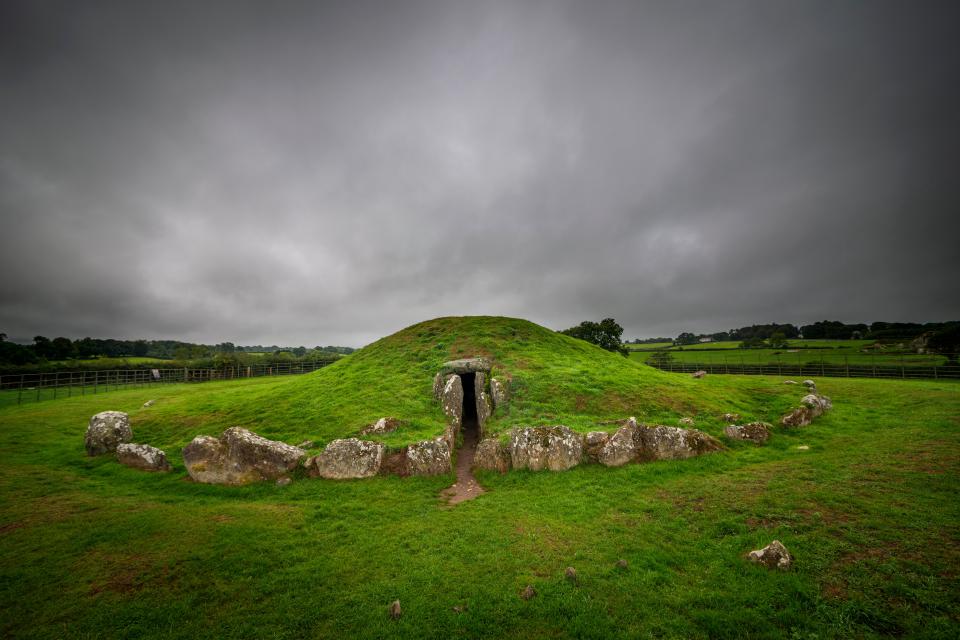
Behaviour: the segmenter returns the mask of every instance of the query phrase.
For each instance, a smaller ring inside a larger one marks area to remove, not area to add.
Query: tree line
[[[246,363],[250,358],[244,358],[243,354],[262,353],[274,354],[270,361],[331,359],[354,352],[352,348],[335,346],[298,347],[262,346],[238,346],[230,342],[208,345],[172,340],[127,340],[86,338],[75,340],[63,337],[51,338],[43,336],[35,336],[32,344],[22,345],[8,341],[6,334],[0,332],[0,366],[9,367],[31,366],[38,367],[63,361],[94,360],[100,358],[118,358],[143,357],[182,362],[208,361],[227,366]]]
[[[742,348],[760,347],[786,348],[790,339],[814,339],[831,340],[864,339],[879,341],[920,341],[922,349],[951,354],[960,353],[960,321],[921,323],[899,323],[881,322],[852,324],[825,320],[802,326],[775,323],[757,324],[709,334],[680,333],[676,339],[662,338],[635,339],[632,344],[671,342],[675,345],[690,345],[708,341],[739,341]],[[608,350],[626,355],[630,353],[621,341],[623,329],[613,318],[606,318],[599,322],[585,321],[560,333],[590,342]]]
[[[802,326],[775,323],[759,324],[708,334],[681,333],[672,341],[676,345],[688,345],[712,341],[740,341],[743,348],[759,347],[784,348],[790,339],[851,340],[865,339],[880,342],[906,342],[919,341],[922,348],[943,353],[955,353],[960,351],[960,321],[921,323],[886,322],[860,323],[854,324],[825,320]]]

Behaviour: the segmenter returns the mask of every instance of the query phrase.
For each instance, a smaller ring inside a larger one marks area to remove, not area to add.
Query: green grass
[[[625,345],[628,349],[642,351],[649,350],[664,349],[669,348],[674,344],[671,342],[657,342],[659,343],[629,344]]]
[[[665,419],[693,413],[704,430],[719,435],[721,409],[772,421],[802,393],[771,377],[708,376],[701,380],[661,373],[615,354],[603,355],[521,321],[466,318],[426,323],[390,337],[315,374],[292,378],[165,386],[0,408],[0,636],[45,638],[150,637],[558,638],[567,637],[791,638],[956,637],[960,622],[960,500],[960,385],[943,382],[825,379],[817,382],[836,408],[804,430],[779,431],[765,448],[731,442],[723,452],[692,460],[606,468],[585,465],[564,473],[480,474],[488,494],[450,509],[437,496],[453,478],[384,478],[342,482],[300,479],[286,488],[265,484],[236,488],[193,484],[184,473],[179,449],[197,433],[216,433],[235,422],[292,442],[349,433],[370,416],[404,413],[416,420],[395,443],[430,432],[440,423],[427,380],[443,359],[484,349],[517,384],[512,414],[498,425],[545,419],[584,428],[596,418],[638,414]],[[148,474],[83,454],[82,437],[89,415],[107,408],[129,411],[136,440],[165,448],[176,468],[171,474]],[[748,564],[741,556],[777,538],[797,556],[795,570],[778,574]],[[387,605],[399,597],[405,614],[398,622],[387,619]],[[578,569],[579,587],[562,579],[567,565]],[[517,595],[529,583],[538,596],[526,603]],[[618,558],[629,560],[626,571],[614,567]]]
[[[160,363],[170,363],[171,359],[167,359],[148,357],[128,356],[130,357],[98,357],[90,359],[77,359],[53,360],[48,363],[52,365],[69,365],[79,370],[85,366],[89,367],[92,366],[99,369],[115,367],[121,368],[130,365]]]
[[[810,365],[822,362],[829,365],[906,366],[944,366],[947,361],[946,356],[938,354],[925,354],[872,351],[862,350],[870,341],[845,340],[841,341],[813,340],[792,340],[787,348],[781,349],[759,348],[739,349],[739,342],[720,342],[674,347],[666,350],[675,362],[680,363],[770,365],[781,363],[785,365]],[[645,363],[654,355],[655,351],[632,351],[629,357]]]

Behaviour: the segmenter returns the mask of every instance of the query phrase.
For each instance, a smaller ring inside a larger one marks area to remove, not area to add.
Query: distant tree
[[[947,355],[948,360],[948,364],[957,365],[960,352],[960,323],[951,323],[952,326],[946,328],[933,334],[927,342],[927,346],[930,350]]]
[[[653,352],[647,362],[656,367],[661,368],[669,366],[674,360],[674,356],[665,350]]]
[[[218,353],[230,354],[235,353],[236,349],[235,345],[231,342],[224,342],[224,343],[217,344],[215,348]]]
[[[771,348],[780,349],[785,348],[789,346],[787,339],[783,332],[774,332],[770,337],[767,343]]]
[[[148,355],[149,349],[149,343],[145,340],[138,340],[133,343],[132,354],[137,357],[144,357]]]
[[[673,343],[680,345],[689,345],[698,343],[698,338],[695,334],[688,332],[682,332],[676,339]]]
[[[629,355],[629,351],[621,342],[623,328],[612,318],[605,318],[600,323],[585,321],[575,327],[562,331],[563,334],[590,342],[597,345],[606,350],[619,353],[625,357]]]
[[[0,363],[14,365],[22,365],[36,362],[37,358],[32,348],[6,341],[7,335],[0,332]]]
[[[36,355],[41,358],[51,358],[53,354],[52,344],[50,339],[44,336],[38,336],[40,335],[34,337],[34,343],[33,348]]]
[[[758,336],[753,336],[745,339],[741,341],[740,348],[760,348],[766,346],[766,341],[762,338]]]
[[[57,337],[50,342],[50,352],[54,359],[61,360],[72,358],[76,355],[76,350],[72,341],[64,337]]]
[[[293,349],[292,348],[292,352],[295,356],[299,357],[303,357],[306,354],[307,350],[305,346],[300,346]]]

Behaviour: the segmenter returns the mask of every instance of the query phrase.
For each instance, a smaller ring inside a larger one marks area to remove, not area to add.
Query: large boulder
[[[445,362],[442,366],[441,373],[448,374],[464,374],[482,372],[489,373],[491,369],[491,362],[485,358],[479,357],[473,357]]]
[[[349,438],[335,440],[328,444],[322,453],[312,458],[307,466],[310,475],[331,479],[343,479],[364,478],[377,475],[383,461],[385,448],[382,443]]]
[[[511,464],[514,469],[529,469],[535,471],[546,469],[553,471],[566,470],[580,463],[583,458],[583,436],[564,426],[551,426],[549,427],[515,427],[511,432],[510,450]]]
[[[627,422],[609,437],[600,450],[597,457],[598,462],[609,467],[621,466],[637,458],[637,433],[638,427],[635,418],[630,417]]]
[[[719,441],[703,432],[696,429],[689,429],[660,425],[653,426],[641,425],[637,430],[637,449],[639,461],[668,460],[684,459],[723,449]]]
[[[504,473],[510,469],[510,452],[508,447],[501,444],[499,438],[494,437],[481,440],[478,445],[476,450],[473,462],[473,467],[477,469],[489,470]]]
[[[756,550],[749,552],[748,557],[750,561],[757,564],[761,564],[770,569],[784,570],[789,569],[793,562],[793,558],[784,545],[779,540],[775,540],[762,549]]]
[[[461,379],[459,375],[451,375],[447,377],[441,396],[441,403],[443,411],[447,418],[448,422],[458,426],[462,424],[463,402],[464,393]]]
[[[508,399],[508,395],[507,388],[502,381],[497,378],[490,378],[490,392],[493,408],[495,410],[502,409],[507,405]]]
[[[800,406],[782,417],[781,424],[787,427],[798,427],[810,425],[813,420],[822,415],[826,411],[832,408],[832,403],[829,397],[811,393],[805,396],[801,399]]]
[[[214,484],[242,485],[265,480],[277,480],[288,476],[306,454],[305,450],[277,441],[269,440],[241,427],[231,427],[223,432],[220,438],[202,435],[197,437],[183,449],[184,463],[191,478],[198,482]]]
[[[732,439],[748,441],[758,444],[763,444],[770,438],[771,432],[771,425],[763,422],[753,422],[745,425],[730,425],[725,428],[724,432],[726,436]]]
[[[129,443],[132,439],[132,431],[127,413],[116,411],[104,411],[91,417],[85,434],[84,444],[88,456],[96,456],[115,451],[120,443]]]
[[[409,445],[406,450],[406,470],[411,475],[423,476],[440,475],[448,473],[452,470],[451,457],[451,450],[443,436],[434,439],[419,442]]]
[[[117,446],[116,451],[118,462],[130,467],[148,471],[170,471],[172,467],[166,457],[164,451],[146,444],[122,443]]]

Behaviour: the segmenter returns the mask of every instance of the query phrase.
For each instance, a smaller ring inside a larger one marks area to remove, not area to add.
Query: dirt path
[[[456,471],[457,478],[455,484],[441,491],[441,497],[445,498],[451,506],[465,501],[470,500],[486,492],[475,479],[471,469],[476,451],[478,428],[465,419],[463,428],[464,442],[457,454]]]

